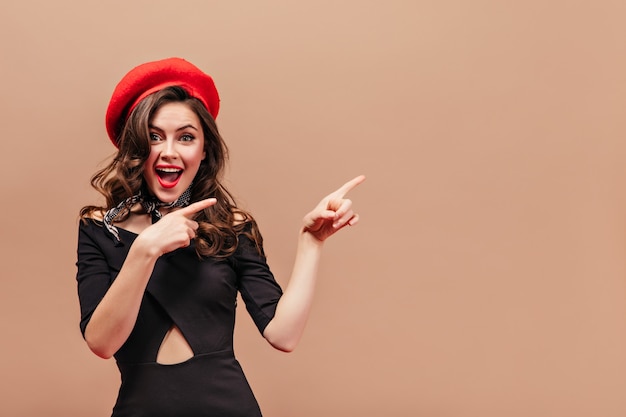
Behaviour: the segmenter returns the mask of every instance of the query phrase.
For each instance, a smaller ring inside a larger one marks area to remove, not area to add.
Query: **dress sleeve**
[[[90,220],[84,221],[80,220],[78,235],[77,260],[77,276],[76,274],[81,315],[80,324],[81,331],[84,337],[85,330],[94,311],[97,306],[106,293],[112,282],[111,274],[111,270],[99,242],[98,235],[103,235],[102,228],[97,226],[94,221]]]
[[[282,295],[282,290],[270,270],[261,247],[260,251],[253,241],[242,233],[239,237],[238,247],[232,259],[237,276],[239,291],[250,315],[261,334],[274,316],[277,304]]]

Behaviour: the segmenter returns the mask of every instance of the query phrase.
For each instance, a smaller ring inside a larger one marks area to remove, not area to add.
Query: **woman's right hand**
[[[165,215],[157,222],[148,227],[143,231],[139,235],[135,241],[134,246],[141,245],[151,256],[158,257],[180,248],[189,246],[192,239],[196,237],[196,232],[199,226],[197,222],[192,219],[195,214],[200,211],[215,204],[218,200],[213,197],[193,203],[186,207],[171,212]]]

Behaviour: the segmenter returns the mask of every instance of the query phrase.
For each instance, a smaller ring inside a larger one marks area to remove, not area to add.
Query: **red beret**
[[[218,114],[220,101],[213,79],[191,63],[180,58],[169,58],[157,61],[145,63],[134,68],[125,75],[115,88],[108,106],[106,114],[106,127],[109,137],[115,146],[118,147],[118,139],[122,127],[130,113],[141,100],[151,94],[170,86],[179,86],[183,88],[192,96],[200,100],[215,120]]]

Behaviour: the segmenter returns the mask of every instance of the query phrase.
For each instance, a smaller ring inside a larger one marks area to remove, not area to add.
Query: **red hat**
[[[131,112],[140,101],[149,95],[170,86],[179,86],[183,88],[193,97],[201,101],[215,120],[218,115],[220,100],[213,79],[191,63],[180,58],[169,58],[157,61],[145,63],[134,68],[125,75],[115,88],[108,106],[106,114],[106,127],[108,135],[114,145],[118,148],[118,140],[121,129]]]

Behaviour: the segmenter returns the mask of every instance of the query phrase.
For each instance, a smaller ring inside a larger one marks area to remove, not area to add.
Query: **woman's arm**
[[[94,311],[86,328],[84,336],[88,346],[97,356],[108,359],[119,349],[129,336],[134,326],[145,289],[154,266],[158,257],[151,253],[146,246],[141,244],[139,235],[130,249],[127,257],[118,275]]]
[[[299,341],[304,329],[312,303],[321,253],[324,241],[345,226],[355,225],[358,221],[358,215],[352,211],[352,202],[344,197],[352,189],[365,180],[365,176],[358,176],[327,196],[309,213],[304,218],[304,225],[299,234],[296,256],[293,269],[289,283],[277,306],[275,315],[265,329],[263,334],[270,344],[277,349],[288,352],[294,349]]]
[[[197,222],[190,219],[196,212],[215,204],[216,199],[207,199],[167,214],[158,222],[148,227],[138,235],[132,245],[119,273],[94,311],[85,330],[85,339],[90,349],[97,355],[104,358],[110,358],[123,344],[129,336],[135,324],[144,292],[156,262],[160,256],[179,248],[188,246],[195,236],[198,226]]]

